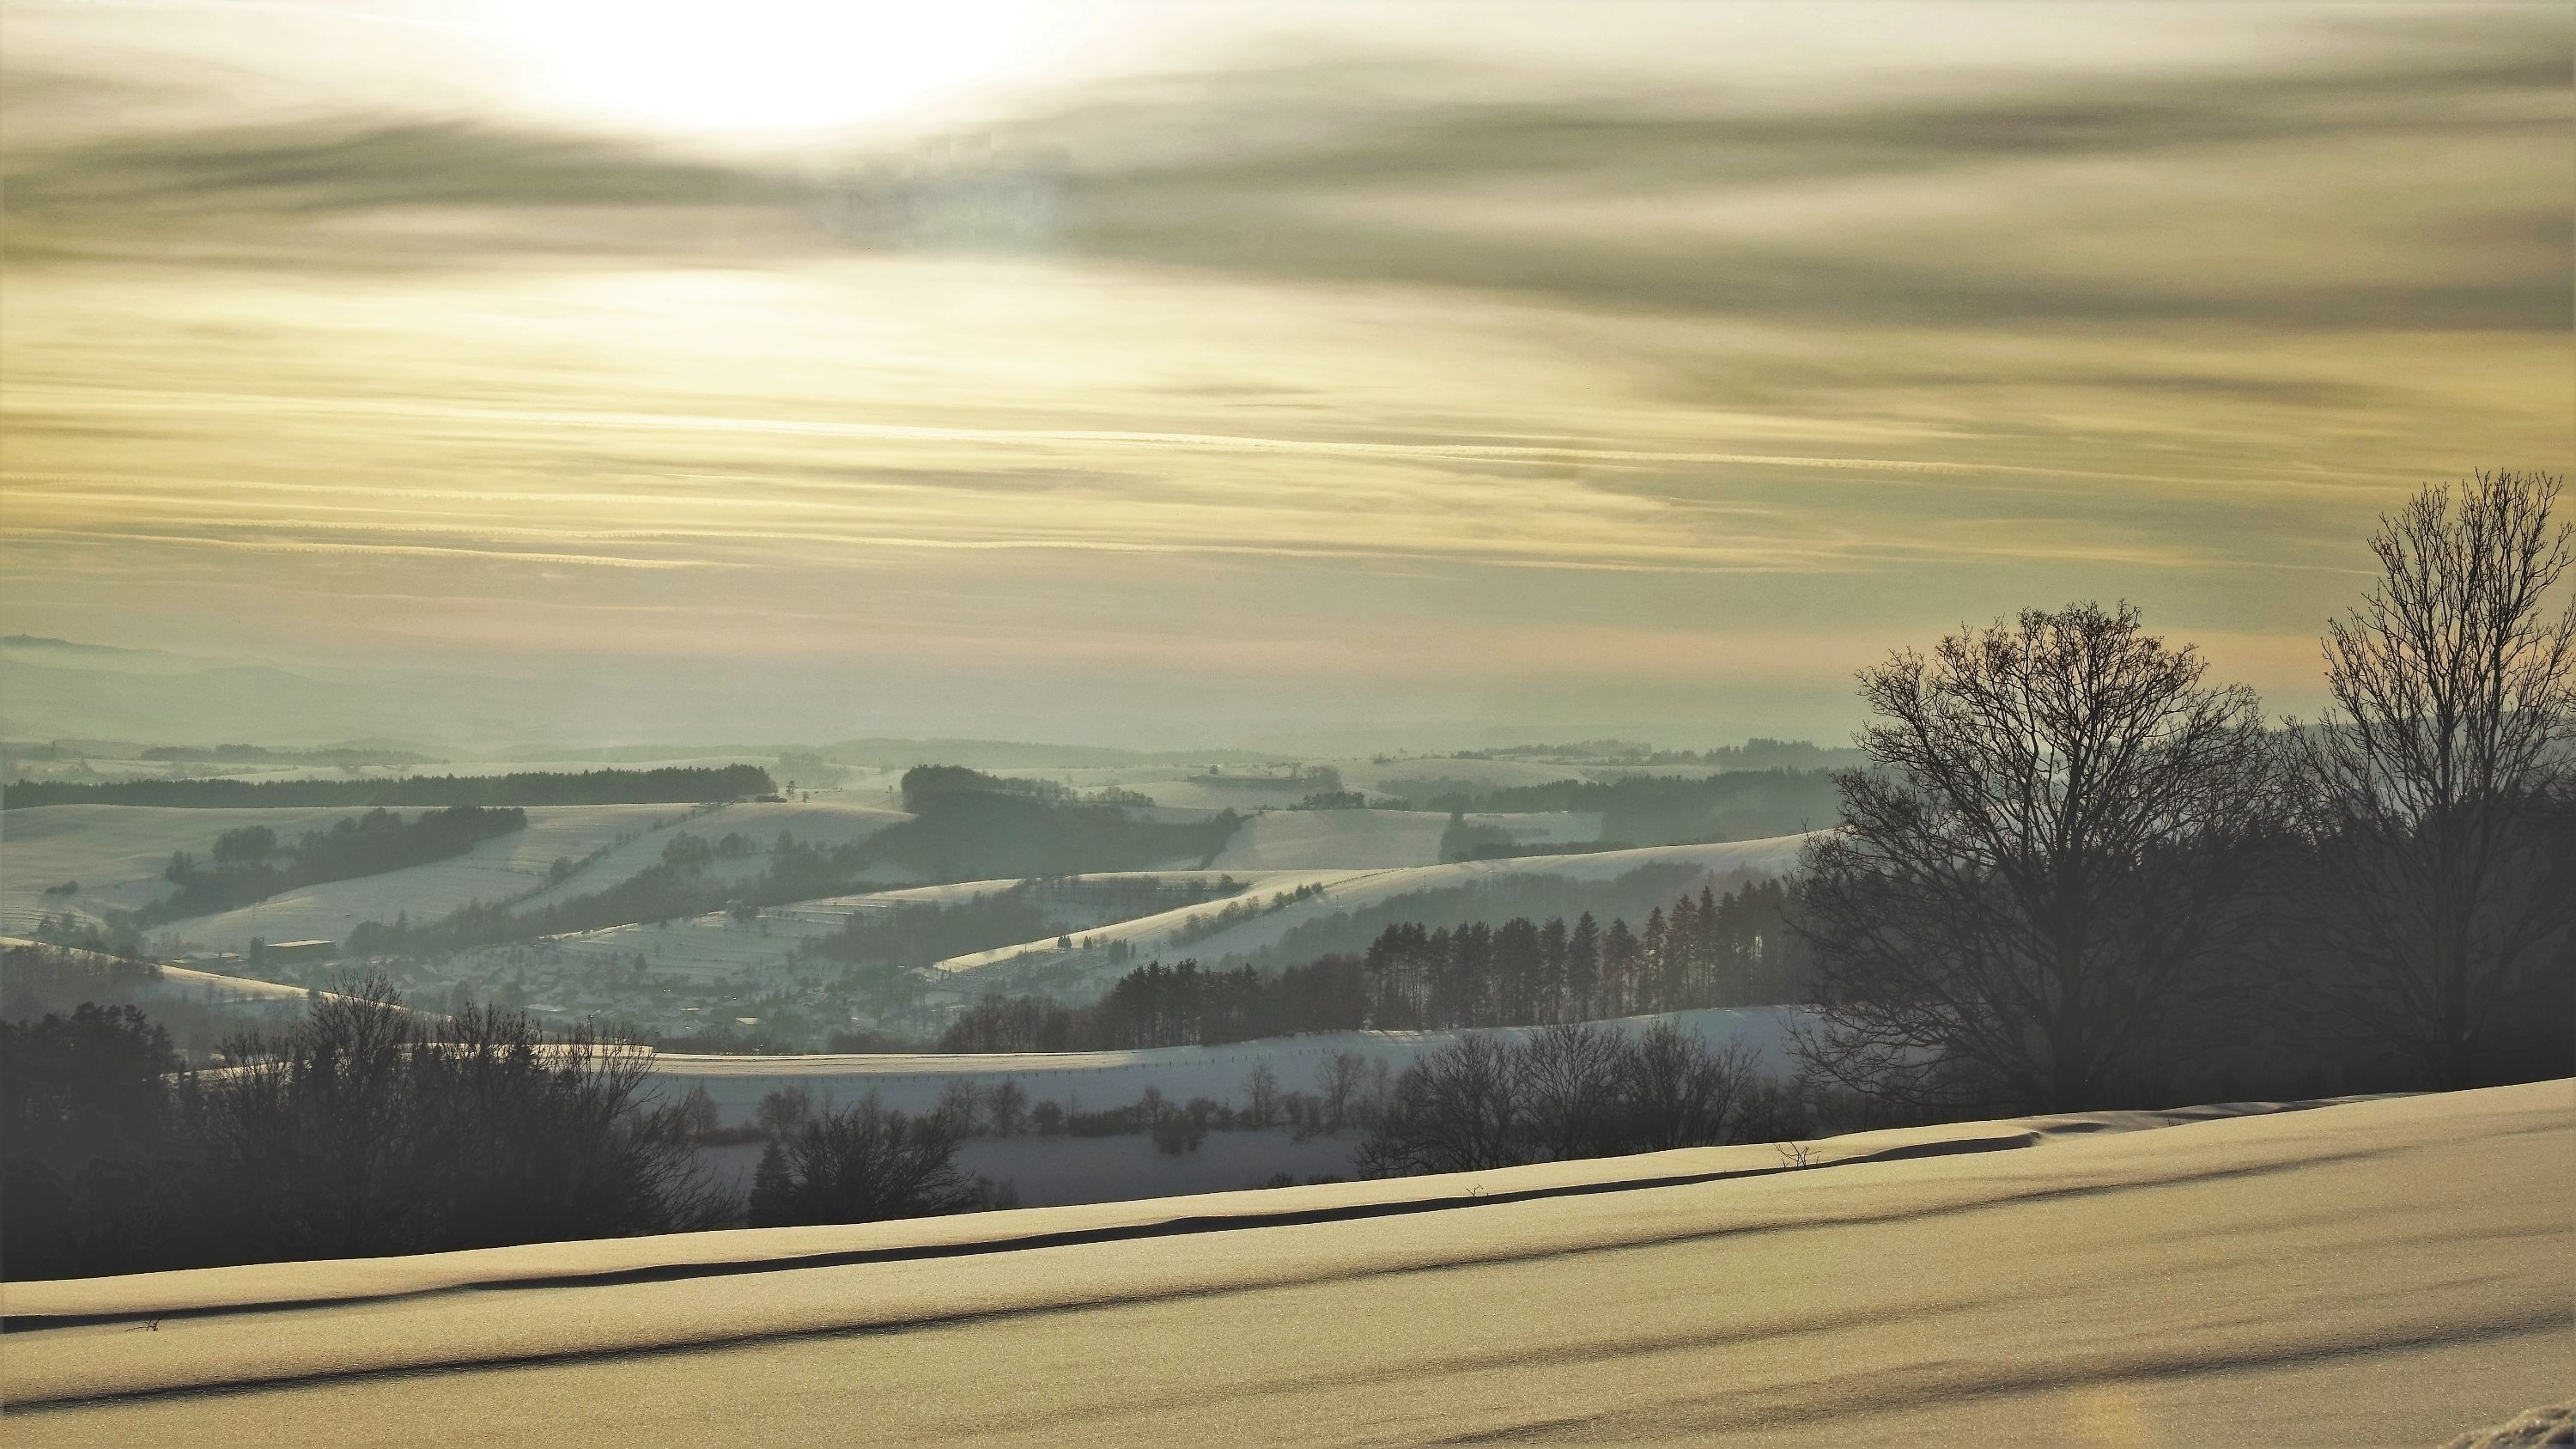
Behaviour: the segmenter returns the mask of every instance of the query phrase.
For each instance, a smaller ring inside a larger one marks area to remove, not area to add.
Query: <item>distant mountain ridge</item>
[[[0,665],[17,664],[128,674],[177,674],[223,667],[225,662],[164,651],[103,645],[21,633],[0,637]]]

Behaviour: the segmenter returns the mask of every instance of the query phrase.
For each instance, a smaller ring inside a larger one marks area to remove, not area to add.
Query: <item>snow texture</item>
[[[1810,1168],[1789,1168],[1772,1147],[1723,1148],[1474,1174],[839,1227],[728,1232],[341,1263],[276,1265],[8,1287],[6,1440],[13,1446],[162,1443],[1307,1444],[1570,1441],[1716,1444],[2429,1445],[2562,1397],[2576,1350],[2576,1083],[2317,1105],[2034,1119],[1879,1133],[1810,1144]]]

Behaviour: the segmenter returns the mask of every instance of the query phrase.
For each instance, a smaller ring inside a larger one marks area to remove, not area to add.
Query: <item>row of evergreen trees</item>
[[[1804,958],[1786,930],[1789,894],[1779,881],[1764,881],[1719,894],[1710,886],[1650,912],[1641,930],[1615,918],[1604,929],[1590,913],[1538,923],[1520,916],[1494,927],[1479,922],[1434,931],[1415,925],[1392,925],[1371,944],[1362,962],[1368,1024],[1383,1028],[1444,1028],[1542,1024],[1721,1006],[1781,1003],[1797,998]]]
[[[1229,971],[1205,970],[1194,961],[1149,964],[1125,975],[1093,1006],[1074,1010],[1040,997],[988,997],[947,1029],[939,1045],[954,1053],[1126,1049],[1219,1043],[1319,1031],[1539,1025],[1716,1006],[1777,1004],[1799,999],[1805,959],[1786,928],[1789,894],[1781,882],[1764,880],[1721,893],[1709,886],[1650,912],[1641,931],[1615,917],[1605,929],[1592,914],[1430,928],[1414,922],[1389,925],[1361,955],[1334,954],[1268,974],[1248,965]]]

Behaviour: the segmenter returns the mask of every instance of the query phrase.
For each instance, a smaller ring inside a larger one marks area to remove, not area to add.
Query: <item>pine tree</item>
[[[1637,974],[1638,988],[1635,1008],[1641,1011],[1659,1011],[1673,1009],[1678,993],[1675,989],[1666,916],[1658,906],[1650,911],[1640,942],[1640,968]]]
[[[766,1143],[756,1167],[748,1203],[748,1216],[751,1227],[791,1225],[796,1222],[794,1183],[780,1142],[774,1138]]]
[[[1551,1023],[1566,1020],[1565,999],[1569,948],[1567,927],[1562,917],[1552,917],[1540,931],[1538,975],[1534,997],[1534,1020]]]
[[[1600,994],[1602,1014],[1609,1016],[1625,1015],[1631,1013],[1640,963],[1640,944],[1623,920],[1615,918],[1601,940]]]
[[[1579,918],[1568,941],[1566,974],[1565,1017],[1569,1020],[1589,1019],[1597,999],[1600,971],[1600,930],[1592,914],[1586,911]]]

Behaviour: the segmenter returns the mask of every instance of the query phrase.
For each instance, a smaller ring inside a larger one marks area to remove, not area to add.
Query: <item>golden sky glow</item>
[[[2360,533],[2405,488],[2482,465],[2567,467],[2571,446],[2569,82],[2576,30],[2566,7],[1317,6],[1086,6],[88,5],[22,0],[5,13],[9,248],[0,308],[1,589],[10,631],[245,657],[716,677],[750,661],[833,682],[750,736],[1001,730],[1195,737],[1479,721],[1647,730],[1669,740],[1847,725],[1846,673],[1885,649],[2027,604],[2124,595],[2288,708],[2306,704],[2318,625],[2359,586]]]

